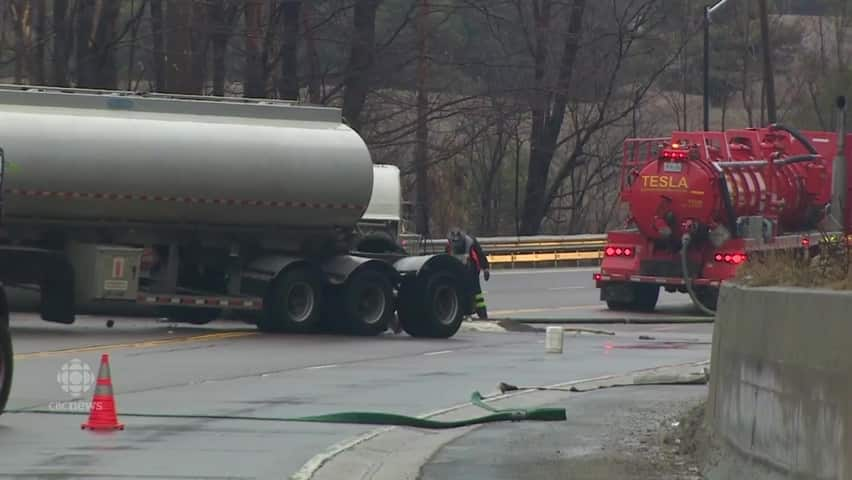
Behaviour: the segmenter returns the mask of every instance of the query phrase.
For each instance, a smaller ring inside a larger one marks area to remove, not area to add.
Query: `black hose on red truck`
[[[709,315],[715,315],[715,311],[708,308],[698,299],[698,297],[694,291],[692,284],[692,279],[689,274],[688,266],[687,253],[691,237],[690,233],[685,233],[682,238],[681,257],[681,263],[684,281],[688,293],[694,304],[703,312]]]

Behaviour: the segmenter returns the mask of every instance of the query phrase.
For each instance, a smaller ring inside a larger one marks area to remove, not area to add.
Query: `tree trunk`
[[[31,40],[32,52],[31,57],[32,61],[30,78],[30,82],[37,85],[45,85],[45,46],[48,39],[46,22],[47,24],[46,0],[32,0],[33,35]]]
[[[168,0],[166,10],[166,18],[168,27],[166,33],[166,66],[165,70],[166,90],[171,93],[190,94],[200,94],[195,81],[193,69],[193,48],[192,35],[193,7],[194,1],[182,0]]]
[[[130,10],[134,16],[133,23],[131,27],[131,39],[128,51],[128,66],[126,90],[130,91],[135,89],[134,82],[137,42],[138,40],[138,34],[141,23],[142,14],[144,13],[145,5],[146,0],[139,0],[142,2],[137,13],[136,4],[136,0],[131,0],[130,5]]]
[[[93,33],[94,19],[96,12],[96,0],[78,0],[77,7],[76,29],[75,33],[76,37],[76,86],[86,88],[92,87],[95,82],[94,73],[94,58],[92,45],[93,41]]]
[[[420,0],[417,28],[418,44],[417,88],[417,110],[416,139],[414,155],[416,178],[416,193],[418,212],[416,219],[417,234],[425,235],[429,233],[430,206],[431,202],[429,188],[428,165],[428,94],[427,90],[429,42],[429,26],[430,4],[429,0]]]
[[[261,26],[262,2],[259,0],[246,0],[244,5],[245,9],[245,45],[246,55],[245,64],[244,97],[261,98],[265,96],[265,87],[262,76],[263,67],[261,56]]]
[[[166,73],[164,49],[163,13],[162,0],[151,0],[149,5],[150,11],[152,35],[153,63],[154,79],[154,90],[158,92],[164,92],[167,90],[166,79]]]
[[[313,31],[313,6],[312,2],[306,2],[302,7],[301,17],[303,25],[305,41],[306,53],[308,64],[308,97],[310,103],[316,105],[322,103],[322,97],[320,63],[315,42],[315,35]]]
[[[214,0],[209,7],[209,13],[212,25],[211,36],[211,40],[213,51],[213,70],[212,74],[213,88],[213,95],[220,96],[225,96],[226,64],[226,56],[228,40],[231,34],[231,27],[233,19],[229,16],[229,9],[226,10],[226,0]]]
[[[114,42],[117,35],[117,22],[121,6],[119,2],[105,0],[101,2],[101,14],[95,30],[94,41],[90,52],[92,59],[92,87],[102,89],[116,89],[118,85],[118,75]]]
[[[547,36],[546,21],[549,12],[544,8],[539,12],[536,37],[539,49],[536,60],[536,83],[538,104],[533,107],[533,127],[530,139],[530,155],[521,230],[521,235],[536,235],[540,230],[541,224],[546,214],[547,202],[546,193],[549,173],[567,107],[568,93],[578,52],[583,17],[586,5],[585,0],[575,0],[570,11],[556,86],[552,104],[549,100],[547,91],[544,87],[544,68],[547,60],[546,49],[543,44],[552,40]],[[549,8],[549,2],[545,1],[543,5]]]
[[[22,83],[28,75],[27,61],[28,55],[28,38],[30,30],[31,20],[31,12],[29,0],[12,0],[10,6],[12,13],[13,29],[15,33],[15,66],[14,73],[15,83]]]
[[[774,74],[772,64],[772,49],[770,41],[767,0],[759,0],[761,32],[761,38],[763,57],[763,71],[768,121],[771,125],[777,122],[777,111],[776,104]]]
[[[373,66],[374,59],[376,12],[382,0],[357,0],[354,7],[353,22],[354,29],[349,59],[345,74],[344,85],[343,115],[348,124],[357,131],[362,130],[361,115],[369,87],[369,76]]]
[[[299,76],[299,64],[298,60],[300,25],[300,12],[301,2],[284,1],[281,7],[283,11],[281,56],[281,80],[279,88],[279,97],[288,100],[296,100],[300,99]]]
[[[53,84],[57,86],[68,86],[67,69],[68,56],[70,56],[72,45],[70,41],[68,17],[68,0],[53,0],[53,9],[54,49],[52,62],[53,72]]]
[[[750,66],[753,60],[753,56],[751,48],[751,17],[750,2],[746,2],[743,9],[744,13],[743,45],[742,58],[743,69],[741,78],[742,80],[742,102],[747,115],[748,127],[754,127],[754,100],[753,85],[751,81]]]
[[[495,191],[495,184],[503,162],[506,151],[506,121],[503,110],[500,105],[493,105],[496,117],[496,129],[493,146],[488,157],[488,164],[485,173],[480,197],[482,212],[480,223],[480,234],[486,233],[490,235],[496,228],[496,204],[499,200],[499,196]]]
[[[207,71],[208,48],[210,43],[210,20],[208,12],[208,2],[205,1],[201,2],[193,2],[191,14],[191,48],[192,52],[191,59],[191,92],[199,94],[204,94],[204,88]]]

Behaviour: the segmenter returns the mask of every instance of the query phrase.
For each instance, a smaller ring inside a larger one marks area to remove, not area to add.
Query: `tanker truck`
[[[825,237],[841,239],[852,223],[848,210],[827,214],[832,195],[832,177],[834,171],[850,185],[852,136],[828,132],[799,131],[779,125],[767,128],[730,130],[719,132],[674,132],[670,138],[628,139],[624,142],[620,198],[630,211],[626,228],[608,232],[600,268],[593,276],[601,298],[613,310],[654,311],[661,291],[687,293],[696,307],[708,314],[714,313],[721,283],[734,277],[740,265],[769,251],[790,250],[811,253]]]
[[[171,319],[203,324],[225,310],[246,312],[262,331],[299,333],[341,328],[351,333],[373,335],[385,331],[394,314],[411,336],[447,338],[456,333],[464,315],[472,313],[471,289],[460,260],[448,255],[413,256],[381,248],[371,250],[358,244],[357,225],[364,215],[373,190],[373,162],[364,140],[344,122],[339,109],[260,99],[240,99],[23,86],[0,86],[0,145],[5,150],[0,277],[5,285],[33,285],[40,291],[42,320],[73,324],[76,304],[127,302],[159,307]]]

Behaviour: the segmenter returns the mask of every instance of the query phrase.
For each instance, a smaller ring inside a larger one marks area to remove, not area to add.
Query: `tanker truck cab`
[[[17,163],[14,175],[5,175],[4,222],[7,245],[0,248],[2,274],[16,273],[15,282],[40,285],[44,320],[73,323],[75,305],[94,303],[133,303],[154,307],[171,320],[202,324],[217,319],[224,310],[245,314],[264,332],[309,332],[339,329],[364,336],[384,333],[395,314],[404,330],[414,336],[448,338],[458,332],[463,316],[473,311],[471,287],[462,263],[447,254],[411,256],[400,250],[375,252],[352,249],[359,225],[369,224],[396,239],[400,223],[399,172],[395,167],[374,166],[369,149],[362,138],[342,121],[341,109],[265,99],[241,99],[0,85],[0,112],[5,117],[0,142]]]
[[[402,203],[400,169],[394,165],[376,164],[373,168],[373,182],[371,198],[365,212],[357,226],[358,236],[355,250],[359,252],[374,253],[406,253],[400,244],[400,237],[402,226]]]

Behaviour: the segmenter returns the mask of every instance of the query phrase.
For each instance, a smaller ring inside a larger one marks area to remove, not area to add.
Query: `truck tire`
[[[627,311],[650,312],[654,311],[659,298],[660,286],[655,284],[637,283],[631,283],[618,288],[630,288],[631,292],[632,300],[628,301],[624,300],[606,299],[607,306],[610,310],[619,311]]]
[[[450,338],[458,331],[463,320],[463,313],[461,291],[455,278],[448,274],[438,273],[424,279],[404,290],[399,306],[400,322],[403,329],[413,337],[436,338]]]
[[[636,283],[634,286],[634,300],[631,305],[634,310],[641,312],[653,312],[659,299],[660,287],[659,285],[646,283]]]
[[[350,278],[343,292],[342,303],[343,314],[346,322],[346,330],[357,335],[378,335],[386,331],[394,316],[394,306],[393,289],[389,280],[379,272],[367,270]]]
[[[0,415],[5,409],[12,385],[13,367],[14,357],[10,331],[9,326],[9,314],[5,294],[1,286],[0,289]]]
[[[317,327],[321,318],[320,313],[322,302],[322,294],[320,276],[308,268],[296,268],[282,272],[270,285],[264,303],[264,314],[257,323],[261,331],[272,332],[306,333],[314,331]]]

